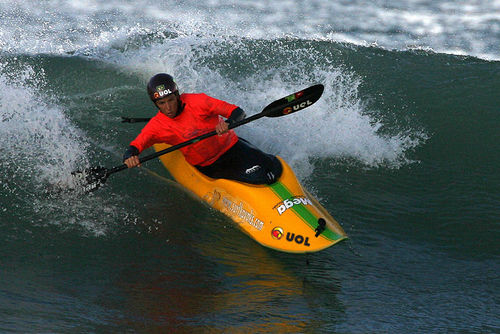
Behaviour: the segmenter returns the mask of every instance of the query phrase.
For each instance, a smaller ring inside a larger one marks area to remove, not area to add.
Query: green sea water
[[[137,333],[435,333],[494,333],[499,331],[500,142],[500,62],[418,49],[400,50],[314,38],[292,37],[260,38],[181,33],[168,28],[154,32],[141,31],[122,39],[62,52],[22,52],[5,48],[0,51],[0,331],[8,333]],[[261,111],[268,103],[315,83],[325,84],[324,96],[313,106],[288,117],[258,120],[236,130],[238,134],[269,153],[278,154],[289,162],[303,184],[343,226],[350,239],[318,253],[303,255],[281,253],[264,248],[240,231],[231,220],[200,202],[174,183],[158,161],[150,161],[140,169],[124,171],[111,176],[104,187],[89,195],[71,191],[71,171],[97,165],[111,167],[121,164],[121,155],[144,124],[121,124],[121,116],[150,117],[156,113],[144,89],[149,76],[162,70],[173,74],[183,92],[202,92],[241,106],[250,115]],[[102,17],[113,17],[113,13],[101,13]]]

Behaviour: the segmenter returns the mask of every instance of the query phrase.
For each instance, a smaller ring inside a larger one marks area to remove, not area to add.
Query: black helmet
[[[151,100],[154,102],[158,100],[174,93],[178,95],[178,88],[171,75],[163,73],[159,73],[152,77],[149,81],[147,86],[147,90]]]

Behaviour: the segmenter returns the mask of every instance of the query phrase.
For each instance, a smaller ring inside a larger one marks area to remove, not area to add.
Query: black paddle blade
[[[86,169],[82,171],[76,171],[72,172],[76,188],[82,189],[82,192],[88,193],[97,190],[100,186],[104,184],[108,176],[108,169],[104,167],[96,166],[98,167],[93,167]]]
[[[315,103],[321,96],[324,90],[324,86],[321,84],[317,84],[283,98],[275,101],[270,104],[264,108],[262,112],[265,116],[270,117],[278,117],[290,114],[301,110]]]

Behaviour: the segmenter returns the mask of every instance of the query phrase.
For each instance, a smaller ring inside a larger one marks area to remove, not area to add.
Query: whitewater
[[[347,1],[114,1],[45,1],[36,3],[0,0],[0,304],[0,331],[5,333],[144,332],[374,333],[441,332],[494,333],[499,331],[500,179],[499,135],[500,113],[500,1]],[[112,167],[121,164],[121,155],[145,124],[121,124],[121,117],[151,117],[157,112],[145,92],[146,81],[158,71],[173,74],[182,92],[202,92],[238,105],[250,115],[260,112],[270,102],[316,83],[325,85],[323,97],[308,109],[276,120],[264,118],[237,129],[237,134],[267,152],[281,156],[291,165],[301,182],[340,223],[351,239],[320,252],[308,255],[286,254],[263,248],[239,230],[231,220],[196,200],[173,180],[157,160],[112,176],[102,188],[91,194],[75,193],[71,172],[94,166]]]

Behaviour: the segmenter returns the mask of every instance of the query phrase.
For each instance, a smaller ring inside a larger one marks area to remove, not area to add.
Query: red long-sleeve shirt
[[[228,118],[237,106],[211,97],[205,94],[182,94],[180,97],[181,103],[185,105],[182,112],[174,118],[170,118],[159,112],[148,122],[141,132],[129,145],[136,147],[140,152],[156,143],[163,143],[174,145],[181,143],[200,135],[214,130],[219,121],[219,115]],[[232,129],[222,135],[213,136],[196,143],[186,146],[180,149],[188,162],[193,165],[206,166],[211,164],[215,161],[238,141],[238,138]]]

